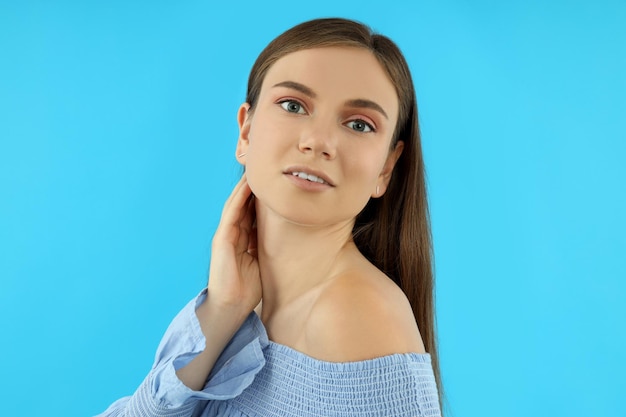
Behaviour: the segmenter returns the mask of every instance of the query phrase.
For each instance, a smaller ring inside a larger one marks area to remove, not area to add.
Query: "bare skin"
[[[247,170],[226,203],[213,241],[207,300],[196,312],[208,347],[176,375],[193,390],[201,389],[219,354],[249,314],[255,310],[266,327],[270,340],[287,346],[319,360],[335,362],[359,361],[397,353],[424,353],[424,347],[408,301],[400,289],[360,253],[350,237],[355,217],[370,198],[380,197],[386,190],[394,165],[403,149],[401,141],[393,149],[390,145],[397,116],[397,98],[393,87],[375,58],[366,50],[351,48],[320,48],[292,53],[278,60],[268,72],[254,112],[244,103],[238,113],[240,133],[236,154]],[[292,178],[292,170],[308,170],[326,178],[325,184]],[[283,81],[294,81],[309,88],[314,94],[303,94],[300,87],[294,89]],[[385,115],[371,106],[354,105],[365,101],[377,103]]]

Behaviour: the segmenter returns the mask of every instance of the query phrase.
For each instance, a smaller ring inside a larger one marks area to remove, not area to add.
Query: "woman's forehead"
[[[317,96],[325,96],[332,95],[347,99],[364,98],[382,102],[392,113],[397,114],[398,99],[395,88],[384,68],[372,53],[365,48],[351,47],[333,47],[305,49],[290,53],[278,59],[269,69],[263,81],[261,94],[266,93],[279,84],[287,82],[293,82],[301,84],[307,87]]]

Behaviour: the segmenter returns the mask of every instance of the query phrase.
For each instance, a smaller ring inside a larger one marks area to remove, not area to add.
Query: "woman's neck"
[[[279,216],[257,202],[257,221],[258,255],[263,290],[262,313],[263,318],[269,317],[275,312],[329,280],[344,268],[346,256],[356,250],[351,236],[353,221],[325,226],[304,226],[293,223]]]

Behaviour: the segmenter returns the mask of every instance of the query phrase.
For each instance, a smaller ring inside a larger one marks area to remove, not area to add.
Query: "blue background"
[[[622,1],[490,1],[384,2],[376,1],[259,2],[159,1],[2,1],[0,5],[0,313],[2,373],[0,395],[3,415],[47,415],[82,416],[95,414],[119,397],[132,394],[150,368],[159,339],[173,315],[205,285],[212,236],[224,201],[241,172],[234,159],[237,108],[244,98],[247,74],[257,54],[274,37],[292,25],[314,17],[343,16],[361,20],[397,41],[407,56],[416,83],[426,158],[435,248],[441,365],[451,416],[624,416],[626,253],[626,50],[626,4]]]

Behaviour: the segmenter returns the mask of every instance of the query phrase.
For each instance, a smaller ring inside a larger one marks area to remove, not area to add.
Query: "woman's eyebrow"
[[[388,120],[388,116],[384,110],[380,105],[373,101],[365,99],[353,99],[347,101],[346,104],[351,107],[362,108],[368,108],[377,111],[383,115]]]
[[[273,87],[284,87],[293,89],[298,91],[306,95],[311,98],[316,98],[317,94],[313,92],[314,91],[310,88],[300,83],[292,81],[284,81],[274,85]]]

